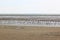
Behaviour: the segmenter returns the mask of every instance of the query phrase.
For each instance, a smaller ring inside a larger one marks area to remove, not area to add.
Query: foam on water
[[[13,18],[18,19],[16,20],[11,20],[13,19],[9,20],[2,20],[4,19],[0,20],[0,25],[12,25],[23,26],[23,25],[26,26],[60,26],[60,16],[0,16],[0,18]],[[19,19],[21,18],[25,18],[23,19],[27,18],[27,20],[18,20]],[[42,21],[37,21],[40,20]],[[29,19],[29,20],[28,21],[28,19]],[[31,21],[31,19],[32,19],[32,20]],[[46,21],[43,21],[44,20]],[[47,22],[47,20],[48,20],[48,21]],[[51,21],[52,20],[54,21]],[[58,21],[55,21],[56,20]]]

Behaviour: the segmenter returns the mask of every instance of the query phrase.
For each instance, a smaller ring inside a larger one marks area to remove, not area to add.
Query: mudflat
[[[0,26],[0,40],[60,40],[60,27],[28,27],[30,26],[26,27],[27,26],[19,27],[14,26],[16,27],[12,26]]]

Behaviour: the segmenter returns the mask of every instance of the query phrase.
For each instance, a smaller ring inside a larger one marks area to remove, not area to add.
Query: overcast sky
[[[60,13],[60,0],[0,0],[0,13]]]

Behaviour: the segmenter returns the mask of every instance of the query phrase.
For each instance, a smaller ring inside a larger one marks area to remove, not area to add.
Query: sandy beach
[[[23,27],[20,26],[19,28],[15,26],[0,26],[0,40],[60,40],[60,28],[58,27],[32,27],[28,26],[30,27],[22,26]]]

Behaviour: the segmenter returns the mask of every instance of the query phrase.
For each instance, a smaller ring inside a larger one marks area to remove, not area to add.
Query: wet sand
[[[0,40],[60,40],[60,27],[29,27],[31,26],[28,27],[24,26],[20,27],[12,26],[0,26]]]

